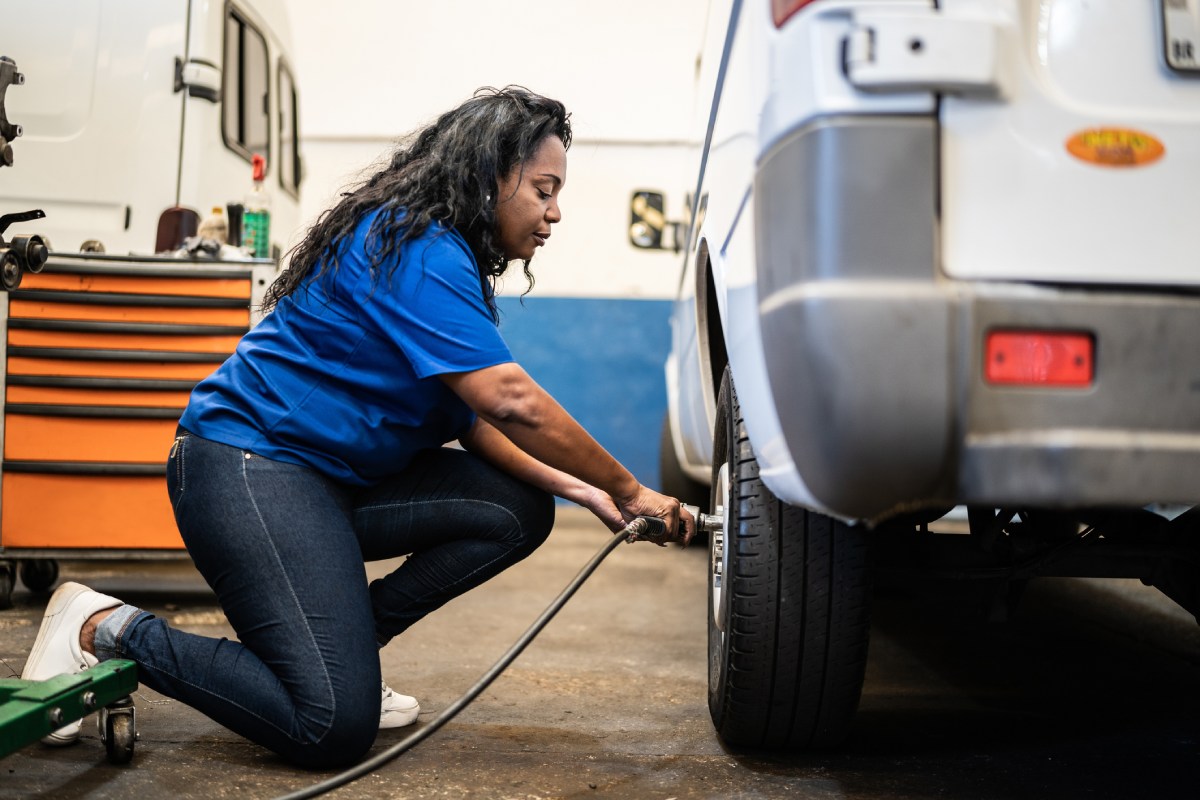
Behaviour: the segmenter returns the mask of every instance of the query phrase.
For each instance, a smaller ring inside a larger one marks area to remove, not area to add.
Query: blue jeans
[[[195,565],[211,586],[240,642],[179,632],[147,612],[125,605],[97,628],[97,655],[130,658],[138,664],[139,680],[159,692],[189,704],[230,729],[302,765],[317,768],[337,767],[358,761],[374,742],[380,713],[379,647],[434,609],[528,556],[546,539],[553,524],[553,498],[461,450],[424,450],[403,472],[377,486],[361,489],[336,483],[308,468],[270,460],[180,430],[168,461],[167,484],[179,529]],[[367,586],[362,562],[409,555],[398,569]]]

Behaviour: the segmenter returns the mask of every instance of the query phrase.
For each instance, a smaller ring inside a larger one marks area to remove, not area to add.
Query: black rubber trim
[[[184,560],[190,562],[191,558],[181,543],[173,548],[138,549],[60,548],[6,547],[0,546],[0,558],[50,558],[58,560],[86,560],[99,561],[130,560],[145,561],[149,560],[164,561]]]
[[[230,353],[199,353],[195,352],[101,349],[62,348],[10,346],[7,352],[10,357],[38,358],[77,361],[121,361],[144,362],[196,363],[222,363],[229,357]]]
[[[185,409],[176,407],[94,406],[81,405],[14,403],[6,403],[5,412],[10,415],[33,416],[107,418],[134,419],[138,418],[153,419],[178,419]]]
[[[43,375],[8,375],[5,380],[9,386],[26,386],[122,390],[137,390],[190,391],[200,381],[184,379],[156,379],[120,378]]]
[[[165,463],[153,463],[79,462],[7,461],[3,461],[3,471],[13,473],[60,475],[104,475],[127,476],[165,476]]]
[[[13,298],[38,302],[53,302],[92,305],[145,306],[211,308],[247,308],[250,302],[248,298],[234,298],[100,292],[77,292],[53,290],[19,289],[9,293]]]
[[[9,318],[9,328],[18,329],[102,333],[166,335],[243,335],[250,329],[246,326],[212,325],[190,325],[170,323],[131,323],[104,321],[16,318]]]
[[[188,86],[188,96],[209,101],[215,104],[220,101],[221,94],[220,90],[209,87]]]

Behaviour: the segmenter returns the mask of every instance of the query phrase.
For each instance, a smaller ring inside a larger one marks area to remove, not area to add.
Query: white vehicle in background
[[[1017,582],[1035,575],[1137,577],[1161,589],[1193,614],[1200,613],[1200,547],[1194,510],[1172,517],[1147,509],[1200,502],[1200,257],[1194,232],[1200,213],[1200,4],[1194,0],[712,0],[699,76],[701,112],[707,116],[668,363],[668,462],[694,481],[712,485],[710,508],[724,523],[712,536],[709,616],[710,710],[720,736],[734,746],[798,748],[835,744],[846,738],[860,696],[867,653],[871,570],[900,567]],[[957,505],[969,508],[970,536],[931,533],[927,526]]]
[[[288,54],[292,46],[283,0],[100,2],[93,0],[40,0],[7,12],[0,53],[16,61],[27,81],[8,96],[8,115],[24,129],[14,146],[15,164],[0,183],[0,202],[7,211],[43,209],[46,218],[14,226],[10,234],[27,229],[48,237],[54,249],[76,253],[86,241],[110,254],[154,254],[160,215],[168,208],[185,206],[204,218],[212,208],[242,202],[251,187],[251,157],[257,153],[267,158],[265,187],[271,198],[273,249],[276,253],[299,222],[299,195],[302,171],[298,146],[298,93]]]

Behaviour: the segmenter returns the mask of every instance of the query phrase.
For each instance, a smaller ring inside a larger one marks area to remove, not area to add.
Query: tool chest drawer
[[[182,262],[166,258],[142,259],[55,255],[40,274],[27,274],[19,288],[5,295],[5,361],[3,395],[3,460],[0,464],[0,549],[134,550],[182,549],[165,488],[165,462],[178,420],[194,385],[222,363],[250,327],[263,292],[278,270],[274,262]]]

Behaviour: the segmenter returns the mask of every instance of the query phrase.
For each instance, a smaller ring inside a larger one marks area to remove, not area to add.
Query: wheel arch
[[[703,373],[707,378],[705,385],[707,407],[715,414],[716,400],[725,368],[729,362],[723,323],[707,240],[703,239],[698,246],[696,258],[696,279],[697,333],[700,340],[699,354],[704,366]]]

